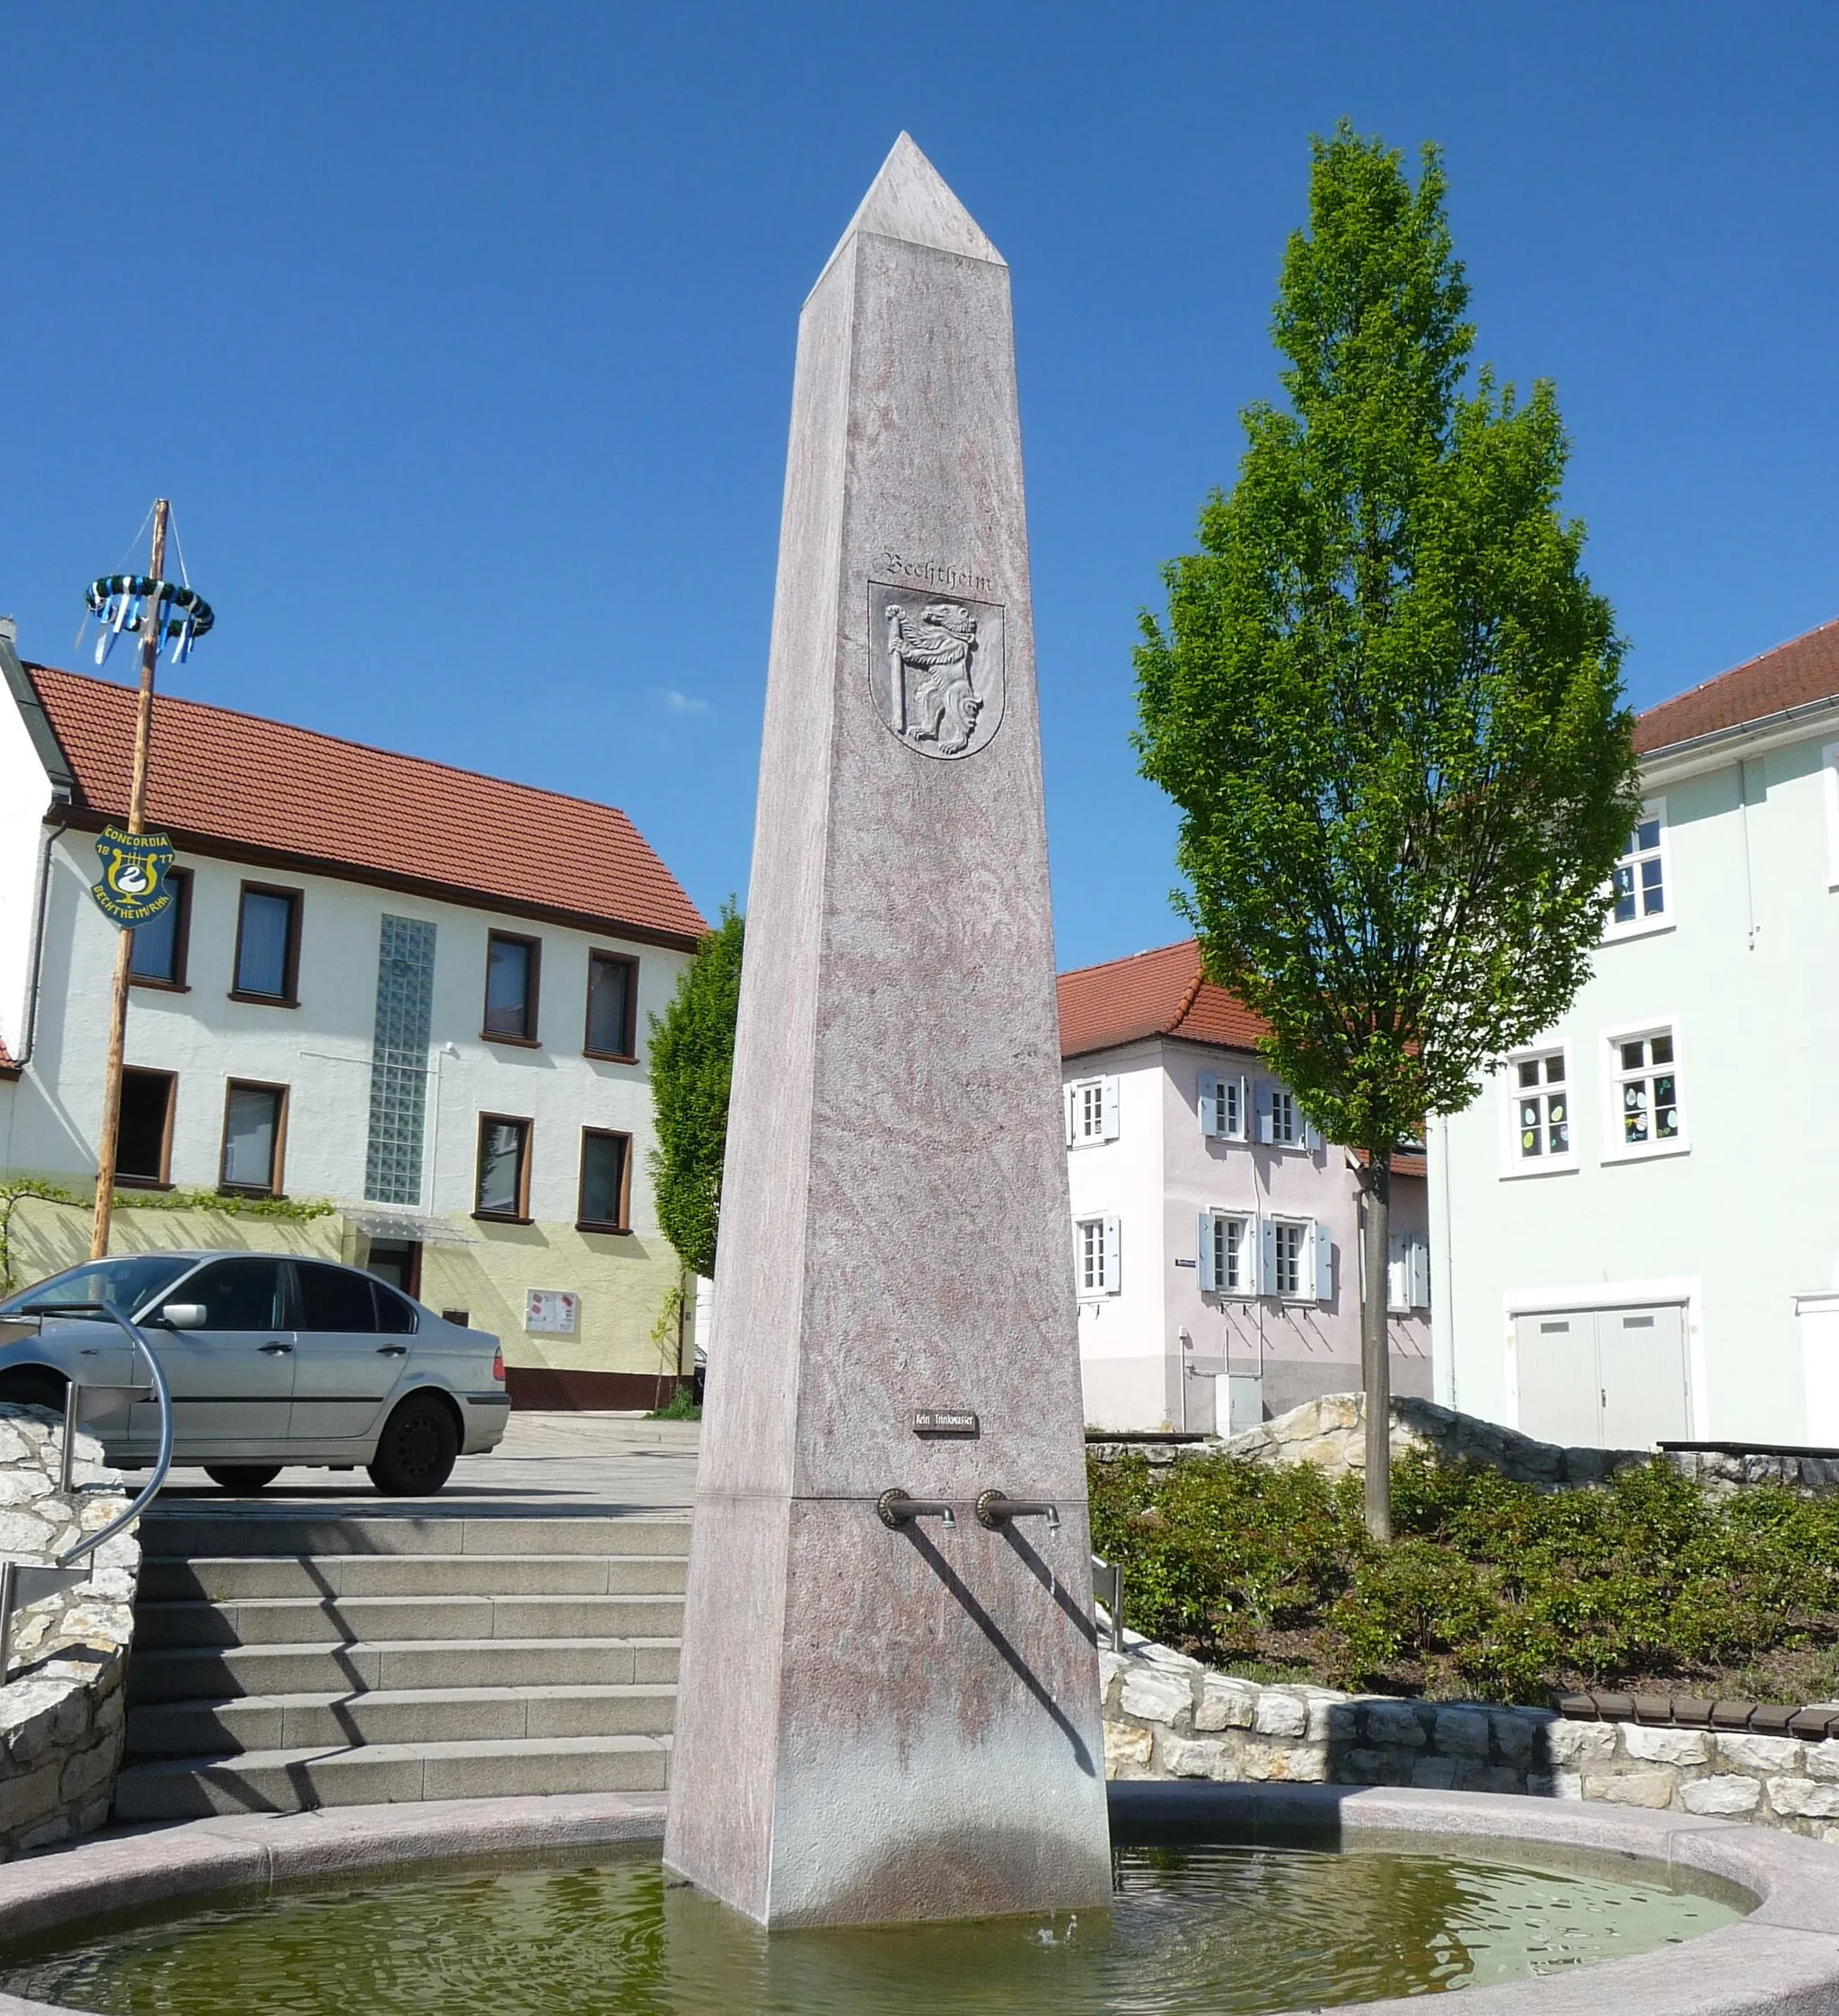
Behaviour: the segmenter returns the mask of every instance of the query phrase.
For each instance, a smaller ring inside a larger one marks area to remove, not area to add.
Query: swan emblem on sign
[[[170,838],[163,833],[132,833],[112,825],[106,826],[95,843],[101,867],[101,879],[91,886],[91,894],[100,909],[119,927],[131,929],[163,911],[173,899],[166,877],[175,852]]]

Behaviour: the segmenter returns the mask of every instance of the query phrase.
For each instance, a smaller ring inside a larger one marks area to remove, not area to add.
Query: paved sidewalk
[[[198,1469],[174,1467],[157,1503],[163,1515],[248,1513],[254,1516],[281,1509],[372,1515],[406,1508],[453,1515],[492,1510],[617,1512],[640,1510],[688,1512],[692,1502],[700,1436],[698,1422],[652,1422],[627,1413],[513,1412],[504,1441],[490,1454],[461,1458],[447,1486],[432,1499],[386,1499],[374,1492],[362,1470],[348,1472],[289,1466],[259,1496],[239,1499],[224,1492]]]

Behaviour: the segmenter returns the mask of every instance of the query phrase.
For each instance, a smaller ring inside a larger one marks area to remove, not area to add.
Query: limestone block
[[[1438,1707],[1434,1720],[1434,1743],[1439,1751],[1453,1756],[1486,1758],[1489,1754],[1490,1719],[1485,1712],[1471,1709]]]
[[[1490,1711],[1489,1720],[1496,1754],[1522,1771],[1533,1764],[1538,1753],[1538,1739],[1553,1718],[1542,1712],[1508,1709]]]
[[[1768,1779],[1769,1801],[1776,1814],[1815,1819],[1839,1819],[1839,1784],[1817,1783],[1800,1777],[1780,1776]]]
[[[1682,1787],[1681,1799],[1685,1810],[1694,1814],[1733,1816],[1751,1813],[1760,1803],[1763,1787],[1755,1779],[1735,1774],[1721,1774],[1690,1783]]]
[[[1661,1769],[1641,1772],[1616,1772],[1584,1774],[1583,1796],[1588,1800],[1658,1809],[1669,1807],[1677,1780],[1673,1771]]]
[[[23,1774],[0,1783],[0,1828],[12,1833],[40,1820],[55,1809],[58,1802],[59,1760],[53,1758]]]
[[[1615,1757],[1617,1750],[1617,1725],[1559,1720],[1548,1725],[1545,1736],[1547,1753],[1553,1765],[1579,1765],[1606,1764]]]
[[[1839,1782],[1839,1739],[1830,1739],[1808,1746],[1806,1752],[1805,1766],[1809,1775],[1817,1780]]]
[[[1104,1726],[1104,1765],[1107,1778],[1128,1776],[1147,1769],[1152,1761],[1153,1739],[1150,1730],[1107,1721]]]
[[[1262,1691],[1255,1708],[1253,1727],[1260,1734],[1275,1737],[1301,1738],[1308,1731],[1308,1703],[1298,1695],[1283,1689],[1272,1687]]]
[[[1307,1714],[1306,1735],[1310,1741],[1346,1741],[1353,1739],[1359,1732],[1358,1717],[1347,1695],[1330,1690],[1309,1687],[1299,1690],[1304,1697]]]
[[[1358,1783],[1408,1785],[1419,1753],[1405,1745],[1378,1747],[1355,1747],[1344,1752],[1337,1761],[1337,1780]]]
[[[1174,1777],[1219,1779],[1224,1775],[1225,1746],[1218,1739],[1189,1739],[1170,1735],[1163,1739],[1161,1762],[1166,1772]]]
[[[105,1740],[69,1756],[65,1762],[58,1783],[58,1797],[63,1803],[72,1803],[92,1792],[113,1776],[117,1761],[114,1743]]]
[[[0,1555],[30,1556],[48,1553],[54,1535],[54,1527],[33,1510],[15,1507],[0,1512]]]
[[[1210,1673],[1203,1677],[1201,1696],[1193,1716],[1193,1727],[1197,1731],[1253,1729],[1261,1689],[1253,1684]]]
[[[1364,1412],[1360,1395],[1351,1393],[1326,1395],[1315,1403],[1315,1411],[1321,1431],[1334,1430],[1351,1431],[1363,1426]]]
[[[1364,1704],[1363,1712],[1367,1735],[1375,1743],[1421,1747],[1427,1742],[1427,1736],[1420,1711],[1414,1703],[1403,1701],[1375,1700]]]
[[[1109,1704],[1113,1699],[1113,1684],[1121,1673],[1128,1670],[1130,1664],[1127,1655],[1102,1649],[1099,1657],[1101,1700]]]
[[[27,1443],[16,1426],[11,1422],[0,1423],[0,1465],[11,1465],[22,1461],[27,1454]]]
[[[1525,1774],[1508,1765],[1489,1765],[1472,1760],[1459,1760],[1456,1790],[1472,1792],[1516,1794],[1525,1790]]]
[[[1292,1746],[1263,1745],[1252,1742],[1246,1746],[1241,1768],[1245,1779],[1264,1782],[1325,1783],[1328,1777],[1326,1751],[1321,1747],[1311,1745]]]
[[[1531,1772],[1527,1774],[1526,1788],[1528,1795],[1567,1800],[1582,1800],[1582,1777],[1578,1772]]]
[[[19,1853],[31,1853],[68,1839],[75,1831],[71,1816],[60,1813],[40,1825],[29,1829],[18,1838],[14,1845]]]
[[[1462,1760],[1450,1756],[1431,1756],[1416,1758],[1410,1773],[1410,1785],[1421,1789],[1447,1791],[1456,1789]]]
[[[1172,1724],[1192,1707],[1192,1683],[1186,1674],[1165,1672],[1138,1663],[1124,1677],[1118,1703],[1122,1712],[1150,1721]]]
[[[1629,1724],[1623,1727],[1623,1739],[1625,1755],[1634,1760],[1680,1766],[1702,1764],[1709,1761],[1710,1748],[1707,1732],[1667,1728],[1650,1728]]]
[[[1719,1760],[1738,1771],[1761,1774],[1800,1774],[1805,1765],[1806,1747],[1795,1739],[1756,1735],[1719,1732],[1714,1739]]]

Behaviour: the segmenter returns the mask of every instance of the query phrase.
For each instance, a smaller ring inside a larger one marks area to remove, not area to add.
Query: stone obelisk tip
[[[902,131],[827,264],[855,233],[866,233],[1001,265],[1007,262],[908,133]]]

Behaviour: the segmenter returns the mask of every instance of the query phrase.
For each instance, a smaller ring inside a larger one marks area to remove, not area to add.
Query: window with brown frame
[[[539,939],[494,932],[488,935],[487,969],[482,1035],[488,1040],[533,1044],[537,1042],[539,987],[541,946]]]
[[[270,1005],[296,1007],[303,894],[300,890],[268,886],[246,882],[242,885],[231,999]]]
[[[176,1075],[166,1071],[130,1068],[124,1070],[116,1131],[116,1180],[125,1185],[170,1187],[171,1141],[176,1097]]]
[[[133,984],[182,991],[185,988],[192,875],[189,868],[169,868],[165,880],[172,900],[153,920],[132,929],[129,976]]]
[[[287,1086],[232,1079],[227,1082],[219,1188],[226,1193],[277,1196],[282,1194],[288,1096]]]
[[[480,1114],[474,1217],[524,1223],[529,1221],[530,1149],[532,1122],[526,1118],[484,1114]]]
[[[631,1140],[628,1134],[585,1127],[582,1131],[577,1229],[622,1232],[629,1229]]]
[[[625,1062],[636,1061],[634,1024],[639,963],[629,955],[593,950],[589,955],[584,1053],[590,1057]]]

